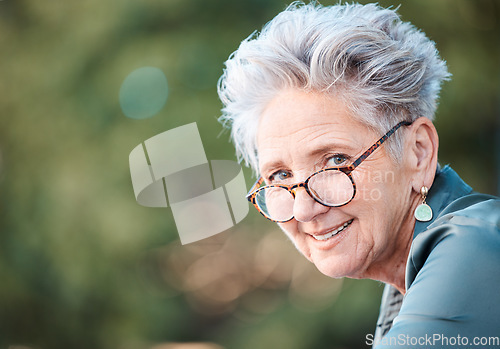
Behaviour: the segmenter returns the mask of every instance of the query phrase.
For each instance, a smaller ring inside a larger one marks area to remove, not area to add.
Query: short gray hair
[[[342,4],[326,7],[313,3],[295,2],[265,25],[260,34],[255,32],[242,42],[238,49],[226,60],[224,72],[219,80],[218,91],[223,107],[220,121],[227,127],[231,127],[231,137],[235,145],[237,156],[258,173],[258,162],[256,136],[259,117],[268,103],[282,90],[292,88],[331,94],[341,99],[355,117],[381,135],[401,120],[412,121],[421,116],[433,120],[442,81],[449,78],[446,64],[439,56],[434,43],[410,23],[402,21],[394,9],[383,9],[377,5]],[[401,133],[396,133],[393,141],[388,144],[388,152],[395,161],[400,157],[402,146]]]

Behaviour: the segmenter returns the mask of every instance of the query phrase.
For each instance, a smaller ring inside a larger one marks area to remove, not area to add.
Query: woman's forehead
[[[372,136],[370,129],[355,118],[345,104],[337,98],[325,94],[296,90],[287,90],[277,95],[267,106],[261,115],[257,131],[257,141],[259,146],[271,139],[286,141],[287,139],[294,140],[302,140],[310,142],[325,136],[332,137],[347,137],[355,141],[360,136]]]
[[[276,160],[281,157],[310,156],[327,149],[338,148],[343,151],[356,149],[362,146],[373,138],[372,131],[352,116],[350,112],[341,101],[325,94],[313,93],[292,90],[281,93],[272,100],[262,114],[259,124],[257,138],[257,145],[261,166],[264,162]]]

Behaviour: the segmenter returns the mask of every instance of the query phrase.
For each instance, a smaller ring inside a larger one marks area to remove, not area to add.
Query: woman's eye
[[[349,158],[345,155],[341,154],[336,154],[328,159],[328,166],[337,166],[341,165],[346,162],[346,160]]]
[[[291,178],[291,174],[289,172],[280,170],[272,174],[269,178],[269,179],[271,182],[276,181],[284,181],[290,178]]]

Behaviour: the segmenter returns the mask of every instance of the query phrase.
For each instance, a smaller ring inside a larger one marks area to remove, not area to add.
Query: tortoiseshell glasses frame
[[[324,206],[331,207],[340,207],[346,205],[352,201],[356,193],[356,185],[351,173],[367,158],[377,149],[398,129],[402,126],[406,126],[411,125],[411,122],[406,121],[402,121],[392,128],[361,155],[351,164],[349,166],[341,167],[333,167],[320,170],[312,174],[303,182],[291,185],[284,185],[280,184],[261,187],[260,186],[265,180],[261,177],[257,180],[248,193],[246,197],[265,218],[275,222],[282,223],[292,220],[293,216],[286,220],[274,220],[267,216],[261,209],[256,201],[256,197],[259,192],[268,188],[277,187],[282,188],[290,192],[295,200],[295,190],[298,188],[304,188],[309,195],[317,202]],[[339,205],[332,205],[323,203],[313,195],[308,185],[311,178],[324,171],[341,171],[349,177],[353,187],[353,192],[351,198],[346,202]]]

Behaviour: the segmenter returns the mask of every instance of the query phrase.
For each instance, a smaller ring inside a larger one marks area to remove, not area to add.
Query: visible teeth
[[[321,235],[312,235],[316,240],[320,240],[321,241],[326,240],[332,237],[337,234],[343,230],[349,225],[353,222],[353,220],[349,220],[351,221],[346,222],[340,227],[333,231],[329,233]]]

